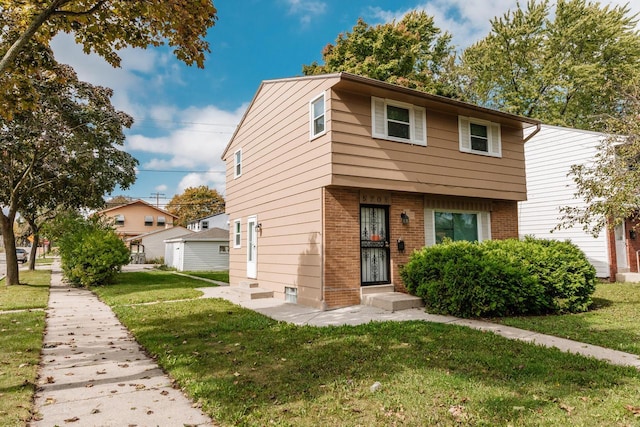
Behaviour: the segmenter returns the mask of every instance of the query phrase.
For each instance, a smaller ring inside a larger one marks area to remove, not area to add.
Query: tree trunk
[[[36,223],[36,222],[31,220],[27,217],[27,221],[29,224],[33,238],[31,249],[29,255],[29,263],[28,270],[35,270],[36,258],[39,245],[39,228]]]
[[[15,215],[10,215],[7,217],[4,213],[0,212],[0,227],[2,231],[2,235],[5,249],[6,263],[6,275],[5,282],[6,286],[19,285],[19,274],[16,253],[16,249],[13,225]]]

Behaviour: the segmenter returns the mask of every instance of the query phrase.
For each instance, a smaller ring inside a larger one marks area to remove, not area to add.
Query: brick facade
[[[519,238],[518,229],[518,206],[516,201],[499,201],[497,200],[492,202],[491,221],[491,238],[494,240],[499,240],[511,238]]]
[[[360,227],[359,218],[359,190],[336,188],[325,188],[324,193],[324,275],[323,279],[324,287],[324,297],[326,308],[335,308],[360,304],[360,242],[359,231]]]
[[[325,308],[330,309],[360,304],[361,300],[360,220],[360,190],[329,187],[324,189],[324,238],[323,295]],[[389,231],[391,268],[390,275],[395,291],[406,292],[400,276],[400,271],[409,259],[413,251],[425,246],[424,195],[407,193],[389,193]],[[505,201],[493,201],[491,216],[491,233],[493,239],[518,238],[518,217],[517,202]],[[398,249],[398,239],[404,240],[405,248],[403,252]],[[408,224],[403,224],[401,215],[404,211],[409,218]]]

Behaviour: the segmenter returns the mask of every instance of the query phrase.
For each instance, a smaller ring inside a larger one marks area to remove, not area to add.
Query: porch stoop
[[[616,280],[617,282],[628,283],[635,283],[640,282],[640,273],[624,272],[620,273],[616,273]]]
[[[361,304],[375,307],[392,312],[414,308],[419,308],[424,306],[422,299],[419,297],[399,292],[394,292],[393,285],[384,285],[380,286],[369,286],[361,288]]]
[[[273,291],[269,291],[265,290],[259,288],[259,284],[257,282],[253,282],[242,281],[238,285],[234,285],[230,286],[230,289],[239,294],[241,300],[252,300],[264,298],[273,298]]]

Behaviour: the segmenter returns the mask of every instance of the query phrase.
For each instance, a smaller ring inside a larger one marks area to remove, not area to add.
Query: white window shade
[[[496,157],[501,157],[501,128],[499,123],[490,122],[485,120],[462,116],[458,116],[459,138],[459,147],[460,151],[476,154],[486,155]],[[472,144],[471,124],[486,127],[487,133],[487,150],[482,150],[474,149]]]
[[[427,146],[426,118],[426,112],[425,108],[414,105],[387,99],[371,97],[372,115],[372,137],[377,138],[406,143]],[[389,117],[390,108],[392,112],[395,110],[406,110],[408,113],[408,118],[409,134],[407,138],[398,136],[395,131],[390,132],[390,128],[401,126],[404,120],[399,120]]]

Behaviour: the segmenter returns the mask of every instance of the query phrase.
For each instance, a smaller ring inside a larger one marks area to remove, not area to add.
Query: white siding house
[[[126,242],[133,252],[139,251],[145,253],[144,257],[147,262],[162,259],[165,255],[165,245],[164,241],[179,236],[183,236],[192,232],[183,227],[177,226],[166,229],[154,231],[126,239]],[[139,242],[141,246],[135,245]]]
[[[610,255],[608,232],[604,229],[597,238],[586,232],[579,225],[572,228],[552,231],[560,221],[560,207],[565,206],[578,206],[586,202],[575,197],[576,186],[571,176],[567,176],[573,164],[587,164],[592,160],[605,134],[568,128],[543,125],[541,131],[525,144],[526,173],[527,181],[527,200],[519,203],[519,232],[521,236],[531,235],[540,238],[560,240],[570,240],[582,250],[596,269],[598,277],[610,277]],[[624,267],[619,260],[617,267]],[[621,245],[626,245],[623,238]]]
[[[188,232],[188,234],[165,240],[165,265],[175,268],[179,271],[224,271],[229,269],[229,231],[219,228],[213,228],[208,230],[199,232]]]
[[[197,219],[190,221],[187,225],[187,229],[197,232],[208,230],[206,229],[219,228],[229,230],[229,216],[224,213],[221,213]]]

